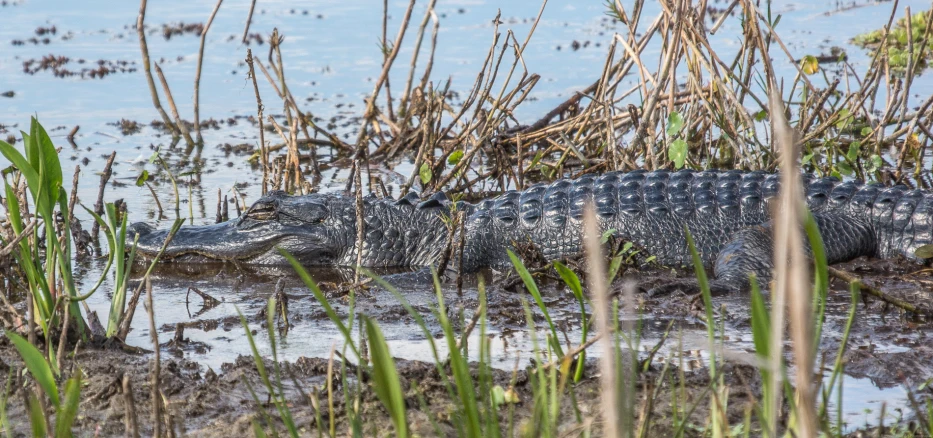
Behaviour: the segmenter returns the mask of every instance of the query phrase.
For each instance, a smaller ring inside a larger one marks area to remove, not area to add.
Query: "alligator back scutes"
[[[585,205],[593,203],[602,231],[616,230],[619,236],[647,248],[664,263],[689,262],[689,255],[684,244],[684,228],[692,234],[705,261],[709,262],[733,234],[752,225],[765,224],[770,220],[771,205],[780,190],[780,175],[753,171],[635,170],[630,172],[614,172],[534,185],[521,192],[511,191],[477,205],[471,218],[472,228],[482,228],[482,234],[502,243],[524,240],[533,242],[548,257],[557,257],[579,251],[582,243],[581,225]],[[828,235],[845,235],[845,227],[859,222],[874,235],[874,255],[881,257],[902,256],[916,258],[913,253],[919,246],[933,243],[933,194],[900,186],[889,187],[879,184],[802,174],[805,199],[813,214],[845,215],[846,221],[839,221],[838,229],[828,229]]]

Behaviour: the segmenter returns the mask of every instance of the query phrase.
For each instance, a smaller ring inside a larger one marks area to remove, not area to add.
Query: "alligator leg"
[[[713,266],[714,278],[709,281],[711,292],[715,295],[749,290],[750,285],[750,275],[754,273],[760,285],[766,286],[770,280],[774,266],[773,259],[774,247],[772,222],[739,230],[719,253]],[[832,264],[851,260],[860,256],[870,256],[875,254],[876,246],[876,237],[868,221],[838,212],[825,212],[813,214],[823,240],[828,264]],[[695,293],[700,291],[699,285],[694,279],[662,285],[648,292],[652,295],[672,292],[676,290]],[[809,241],[804,241],[804,247],[809,257],[810,251]]]

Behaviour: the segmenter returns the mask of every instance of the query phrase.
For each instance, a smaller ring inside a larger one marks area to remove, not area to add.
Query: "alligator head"
[[[335,195],[318,194],[296,197],[287,196],[284,192],[274,191],[262,197],[242,217],[221,223],[203,226],[184,226],[180,228],[162,255],[163,260],[199,262],[210,261],[231,261],[263,265],[285,264],[286,260],[276,248],[281,248],[289,252],[305,265],[334,265],[352,249],[355,235],[355,223],[354,206],[347,198]],[[168,230],[157,230],[144,223],[132,224],[130,236],[134,231],[138,236],[137,254],[144,259],[151,259],[160,251],[168,234]]]

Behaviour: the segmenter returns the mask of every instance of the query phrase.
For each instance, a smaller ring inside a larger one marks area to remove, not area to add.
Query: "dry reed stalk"
[[[160,350],[154,312],[153,296],[151,281],[148,277],[145,280],[147,300],[147,310],[150,322],[149,327],[151,340],[153,344],[154,358],[154,362],[151,374],[151,397],[152,409],[151,420],[153,424],[153,437],[160,438],[162,424],[160,386]]]
[[[775,296],[783,295],[789,304],[790,332],[796,367],[796,388],[797,392],[796,409],[798,436],[814,436],[818,432],[815,405],[815,395],[813,385],[813,367],[814,363],[812,343],[812,291],[806,266],[806,256],[802,246],[804,237],[800,225],[804,212],[800,204],[803,193],[798,164],[798,155],[793,131],[784,116],[783,105],[779,106],[780,96],[776,90],[776,84],[772,83],[772,108],[771,115],[775,142],[780,146],[781,158],[781,175],[780,212],[775,221]],[[772,343],[774,356],[781,358],[783,342]],[[783,323],[772,321],[772,327],[779,332],[783,330]],[[772,366],[781,360],[772,358]],[[772,340],[778,336],[772,335]]]
[[[269,151],[265,143],[264,134],[263,107],[254,68],[254,61],[251,49],[247,49],[247,53],[246,62],[249,68],[249,74],[253,84],[257,107],[257,117],[259,129],[260,147],[260,157],[263,170],[262,195],[268,191],[269,161]],[[253,0],[253,8],[255,5],[255,0]],[[250,14],[252,14],[252,7]]]
[[[813,322],[811,313],[812,291],[809,284],[801,228],[803,189],[799,174],[797,145],[794,132],[786,120],[784,106],[769,58],[764,56],[763,61],[769,91],[770,113],[774,142],[780,149],[781,187],[779,197],[779,205],[774,222],[774,284],[772,296],[771,339],[771,356],[769,363],[772,370],[772,388],[781,388],[784,336],[784,303],[789,304],[789,319],[792,345],[796,367],[796,436],[815,436],[817,429],[815,399],[812,385],[813,369],[812,326]],[[783,391],[775,390],[772,396],[770,418],[776,419]],[[759,46],[764,47],[764,39],[755,19],[752,31],[757,35]],[[770,436],[776,436],[777,424],[766,425]],[[752,5],[748,5],[753,16],[759,15]]]
[[[189,147],[193,147],[196,145],[183,121],[181,119],[164,75],[158,63],[153,64],[158,75],[167,99],[170,108],[175,119],[177,128],[181,131],[183,137]]]
[[[256,6],[257,0],[252,0],[251,2],[249,11],[247,17],[246,22],[241,41],[244,45],[247,43],[248,32],[250,27],[253,14]]]
[[[383,68],[377,80],[373,91],[367,101],[361,126],[356,143],[356,158],[360,158],[363,149],[365,145],[367,127],[375,116],[376,101],[381,89],[385,84],[388,79],[388,74],[400,50],[407,27],[415,4],[415,0],[411,0],[404,15],[401,23],[391,51],[385,59]]]
[[[134,396],[131,385],[129,376],[124,374],[122,381],[122,389],[124,397],[124,413],[125,435],[128,438],[138,438],[140,437]]]
[[[592,203],[588,203],[584,211],[584,222],[583,231],[588,270],[587,278],[588,286],[593,302],[598,336],[601,340],[602,354],[599,362],[600,374],[601,413],[604,424],[604,435],[608,437],[619,437],[621,432],[619,421],[619,398],[617,392],[616,367],[620,365],[615,363],[614,356],[615,347],[612,335],[614,331],[615,321],[611,321],[610,303],[606,284],[604,255],[600,240],[600,234],[597,220]]]
[[[286,156],[285,175],[283,180],[285,185],[285,190],[290,192],[296,187],[301,187],[302,175],[300,168],[300,163],[299,152],[297,148],[297,142],[293,141],[294,132],[293,128],[287,136],[282,129],[271,115],[267,117],[276,131],[283,139],[288,147],[288,152]]]
[[[193,105],[194,121],[193,121],[196,134],[196,139],[199,144],[203,143],[200,124],[199,113],[199,88],[204,51],[207,34],[215,17],[221,6],[223,0],[218,0],[207,21],[200,35],[200,42],[194,81]]]
[[[151,65],[145,33],[144,22],[147,6],[147,0],[141,0],[139,13],[137,19],[136,26],[141,48],[142,60],[143,67],[153,104],[166,126],[172,131],[173,135],[177,136],[180,131],[162,107],[151,71]]]
[[[409,72],[405,87],[400,99],[399,108],[406,111],[408,101],[410,97],[411,89],[417,64],[417,62],[424,36],[424,31],[431,16],[434,12],[434,7],[437,0],[430,0],[421,23],[420,23],[417,34],[410,64]]]

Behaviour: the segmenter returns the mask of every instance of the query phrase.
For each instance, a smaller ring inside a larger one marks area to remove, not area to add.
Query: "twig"
[[[189,147],[193,147],[196,145],[183,121],[181,119],[169,88],[168,84],[158,63],[155,63],[154,66],[164,91],[172,113],[177,123],[177,126]]]
[[[160,115],[167,128],[171,130],[173,135],[177,137],[179,130],[162,107],[151,71],[151,64],[145,34],[144,22],[147,5],[147,0],[141,0],[140,9],[136,24],[138,37],[139,37],[142,56],[142,62],[148,85],[154,106]],[[95,230],[97,229],[95,223]]]
[[[128,375],[124,374],[122,381],[122,386],[124,398],[125,432],[126,436],[130,438],[139,438],[140,436],[138,428],[138,423],[134,396],[129,377]]]
[[[246,44],[247,42],[248,33],[251,23],[251,21],[257,1],[256,0],[252,0],[248,14],[242,38],[242,43]]]
[[[257,81],[255,74],[254,61],[251,49],[247,49],[247,53],[246,62],[249,68],[249,74],[253,84],[256,98],[258,118],[260,143],[260,156],[263,169],[262,193],[265,194],[268,190],[269,158],[268,156],[269,152],[266,146],[264,136],[263,105],[261,99]],[[255,0],[252,5],[255,6]],[[250,14],[252,14],[252,8]]]
[[[385,60],[382,71],[367,102],[360,130],[356,144],[358,155],[362,149],[365,143],[366,132],[370,121],[374,118],[376,113],[375,108],[377,99],[380,91],[387,79],[392,65],[400,50],[405,33],[415,4],[415,0],[410,0],[409,4],[402,21],[391,51],[389,55]]]
[[[203,142],[199,120],[199,84],[201,76],[202,63],[207,34],[215,17],[221,6],[223,0],[218,0],[201,33],[200,38],[200,43],[194,82],[193,108],[194,116],[194,126],[196,134],[196,139],[199,144]],[[252,8],[250,14],[252,13]]]
[[[153,437],[157,438],[161,438],[162,416],[161,417],[160,375],[160,349],[155,319],[151,280],[147,277],[145,280],[147,299],[147,310],[150,322],[150,332],[153,345],[154,355],[154,361],[151,379],[151,395],[152,411]]]
[[[933,317],[933,310],[919,307],[910,303],[892,296],[875,287],[866,284],[858,277],[850,273],[830,266],[828,269],[830,276],[849,283],[857,283],[861,291],[877,298],[884,302],[904,310],[929,317]]]
[[[30,223],[26,226],[20,234],[15,236],[0,252],[0,258],[5,257],[12,253],[12,252],[20,242],[24,238],[31,234],[36,225],[37,219],[34,217]]]
[[[108,158],[100,177],[100,184],[99,186],[97,200],[94,206],[94,212],[101,216],[105,214],[103,201],[104,191],[109,180],[112,175],[112,168],[116,153],[114,150]],[[94,221],[91,235],[96,245],[99,241],[99,236],[100,226],[98,222]]]

